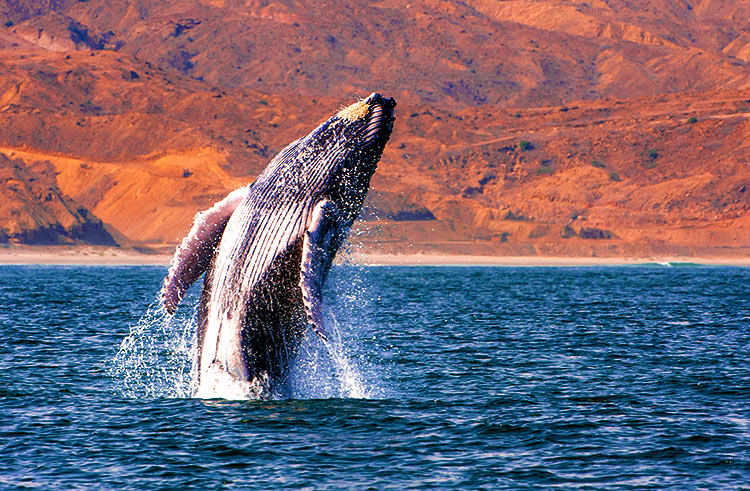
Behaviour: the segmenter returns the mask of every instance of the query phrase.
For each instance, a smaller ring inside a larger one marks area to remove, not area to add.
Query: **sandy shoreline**
[[[79,247],[57,246],[16,246],[0,248],[0,265],[4,264],[29,265],[33,264],[70,265],[169,265],[172,255],[140,253],[132,249],[123,249],[117,248],[85,246]]]
[[[404,255],[364,254],[354,259],[356,263],[371,265],[425,265],[496,266],[571,266],[604,265],[633,265],[655,263],[692,263],[708,265],[725,265],[750,266],[750,258],[716,258],[680,257],[647,257],[639,258],[617,257],[561,257],[539,256],[486,256],[464,255]]]
[[[352,254],[348,259],[352,263],[368,265],[457,265],[468,266],[472,265],[489,266],[575,266],[598,265],[632,265],[650,263],[693,263],[709,265],[727,265],[750,266],[750,257],[575,257],[507,256],[443,255],[412,254],[408,255],[375,254]],[[171,259],[171,254],[145,254],[131,249],[87,247],[34,247],[28,246],[18,247],[12,246],[0,248],[0,264],[81,265],[149,265],[168,266]]]

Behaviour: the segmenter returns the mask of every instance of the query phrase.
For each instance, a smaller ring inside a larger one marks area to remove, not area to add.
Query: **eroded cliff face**
[[[29,166],[21,159],[12,159],[0,154],[0,182],[3,188],[2,207],[0,207],[0,243],[47,244],[70,244],[78,242],[99,245],[115,245],[116,243],[111,234],[106,230],[102,221],[58,188],[53,165],[48,162],[36,162]]]
[[[620,4],[570,1],[436,2],[358,4],[338,10],[319,2],[143,2],[115,5],[94,1],[0,11],[13,24],[0,29],[0,151],[5,179],[0,205],[5,240],[28,242],[54,229],[50,243],[70,241],[172,247],[188,229],[194,214],[255,177],[276,152],[353,98],[377,90],[398,99],[396,128],[374,179],[370,198],[351,240],[370,251],[501,254],[606,255],[694,254],[739,255],[750,253],[750,171],[747,146],[750,110],[748,8],[731,2],[693,2],[690,6],[653,0]],[[100,220],[105,234],[72,231],[76,224]],[[46,202],[36,187],[42,184],[61,198]]]

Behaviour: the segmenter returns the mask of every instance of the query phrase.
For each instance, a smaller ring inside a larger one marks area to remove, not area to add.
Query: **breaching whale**
[[[308,325],[325,340],[322,310],[322,289],[333,260],[362,206],[373,174],[393,128],[395,100],[374,94],[341,110],[306,136],[293,142],[276,155],[253,183],[235,191],[209,209],[197,214],[190,232],[176,251],[161,291],[162,306],[172,314],[187,289],[205,272],[198,314],[198,370],[197,397],[266,398],[282,386]]]

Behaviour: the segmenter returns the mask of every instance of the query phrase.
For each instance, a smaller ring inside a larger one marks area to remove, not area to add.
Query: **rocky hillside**
[[[115,241],[100,219],[94,216],[85,208],[60,190],[56,183],[54,167],[48,162],[35,162],[30,167],[21,159],[12,160],[4,155],[0,154],[0,180],[3,184],[3,205],[0,209],[0,223],[4,224],[0,232],[0,243],[17,242],[28,244],[70,244],[78,241],[98,245],[115,245]]]
[[[331,2],[156,1],[8,2],[0,7],[0,152],[3,168],[0,229],[5,241],[89,242],[172,247],[186,231],[194,213],[255,176],[276,152],[348,102],[375,89],[399,100],[395,131],[374,180],[370,198],[352,242],[384,251],[559,255],[746,254],[750,251],[750,174],[746,139],[750,126],[750,6],[729,0],[541,1],[476,1],[360,2],[344,8]],[[55,203],[43,200],[31,181],[60,197]],[[73,231],[85,223],[105,234]],[[58,202],[77,212],[65,216]]]
[[[304,1],[181,0],[173,3],[154,0],[115,2],[92,0],[84,2],[50,2],[53,9],[19,7],[16,15],[7,14],[11,34],[50,50],[107,49],[129,54],[158,66],[202,80],[211,86],[250,89],[270,94],[327,95],[352,95],[376,88],[409,103],[439,103],[453,108],[481,105],[536,107],[607,97],[626,99],[677,92],[743,87],[747,82],[750,53],[750,4],[728,0],[637,0],[633,1],[523,0],[420,1],[407,3],[391,1],[352,2],[343,8],[338,2]]]

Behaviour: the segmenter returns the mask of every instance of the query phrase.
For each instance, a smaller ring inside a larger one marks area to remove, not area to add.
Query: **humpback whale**
[[[204,279],[199,306],[197,334],[198,349],[196,397],[268,398],[282,388],[301,342],[309,328],[326,341],[322,310],[322,290],[333,260],[362,206],[373,174],[393,128],[395,100],[375,93],[341,110],[306,136],[293,142],[279,152],[252,184],[234,191],[210,208],[197,214],[191,229],[176,251],[161,290],[161,303],[168,313],[173,313],[188,288],[204,274]]]

